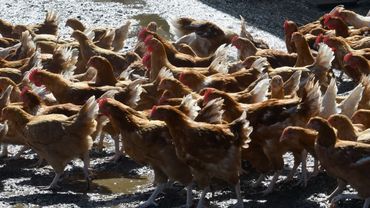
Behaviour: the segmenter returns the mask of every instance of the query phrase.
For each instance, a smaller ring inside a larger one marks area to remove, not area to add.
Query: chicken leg
[[[345,188],[347,184],[346,182],[340,179],[337,179],[337,182],[338,184],[335,190],[331,193],[327,199],[328,200],[330,201],[340,193],[342,193]]]
[[[209,192],[209,187],[206,187],[202,192],[201,196],[197,205],[197,208],[203,208],[204,206],[203,207],[206,194]]]
[[[366,198],[364,203],[363,208],[369,208],[370,204],[370,198]]]
[[[232,207],[238,208],[242,208],[244,207],[243,202],[243,200],[241,194],[240,181],[238,181],[238,182],[235,186],[235,190],[237,198],[237,203]]]
[[[191,183],[190,185],[189,185],[185,188],[187,188],[187,195],[186,204],[186,208],[188,208],[192,207],[193,201],[192,191],[192,187],[193,187]]]
[[[85,177],[87,184],[87,190],[91,189],[90,188],[90,182],[91,180],[89,174],[90,160],[89,156],[89,152],[86,152],[83,157],[84,168],[83,169]]]
[[[257,182],[252,183],[251,186],[253,188],[257,188],[259,185],[260,187],[260,185],[265,178],[266,176],[266,174],[262,173],[261,173],[257,180],[255,181]]]
[[[61,186],[57,185],[58,182],[62,174],[63,173],[59,173],[57,172],[56,171],[55,176],[53,180],[47,189],[52,190],[59,189],[60,187]]]
[[[122,158],[123,156],[120,146],[120,135],[114,135],[116,136],[112,136],[112,138],[114,141],[115,148],[115,152],[114,156],[110,159],[110,161],[116,162]]]
[[[331,202],[331,206],[332,206],[339,201],[345,199],[360,199],[362,198],[357,195],[359,194],[340,194],[336,196],[336,198],[335,196]],[[364,204],[365,206],[366,202],[366,200]],[[366,208],[368,208],[367,206]]]
[[[272,192],[275,185],[281,173],[281,170],[277,171],[276,171],[267,189],[263,191],[262,192],[263,195],[267,195],[271,193]]]
[[[151,195],[148,200],[139,206],[141,208],[145,208],[151,205],[158,206],[158,205],[155,201],[155,200],[160,193],[162,192],[165,187],[166,187],[167,183],[162,183],[158,185],[157,185],[156,189],[154,191]]]
[[[0,158],[3,158],[8,156],[8,145],[7,144],[3,144],[2,147],[2,153],[0,154]]]

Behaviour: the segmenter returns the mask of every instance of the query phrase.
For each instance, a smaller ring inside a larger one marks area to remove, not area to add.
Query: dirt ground
[[[183,16],[190,16],[194,18],[210,20],[228,29],[239,32],[240,24],[239,15],[244,16],[248,23],[248,30],[254,35],[267,41],[272,48],[281,49],[285,48],[283,41],[282,24],[285,19],[290,19],[302,24],[315,20],[331,8],[319,9],[309,1],[294,1],[242,0],[238,1],[228,0],[190,0],[166,1],[144,0],[118,0],[114,1],[100,0],[95,1],[61,0],[50,1],[46,0],[9,0],[0,3],[0,18],[16,23],[28,24],[42,21],[47,10],[56,10],[60,15],[60,23],[61,33],[64,38],[69,38],[71,30],[64,28],[65,20],[70,17],[77,17],[85,23],[94,27],[117,26],[130,19],[132,26],[125,50],[130,50],[136,39],[135,35],[139,27],[153,20],[158,23],[163,35],[173,39],[167,19]],[[60,183],[62,189],[57,192],[42,189],[52,182],[54,174],[50,166],[36,168],[32,167],[37,161],[35,154],[30,150],[19,159],[0,159],[0,207],[136,207],[147,199],[153,190],[151,183],[153,175],[149,167],[139,165],[126,157],[115,163],[108,160],[113,156],[112,139],[106,139],[106,147],[103,152],[91,151],[91,161],[92,187],[87,191],[83,176],[81,161],[76,160],[69,164]],[[292,165],[292,156],[288,153],[285,157],[286,169],[281,177],[274,192],[266,197],[259,193],[265,189],[269,179],[264,182],[263,187],[251,188],[250,184],[259,176],[252,170],[242,177],[242,192],[245,207],[265,208],[269,207],[280,208],[294,207],[301,208],[312,208],[328,206],[322,201],[335,187],[336,181],[323,173],[309,180],[306,188],[294,185],[297,181],[298,174],[292,182],[287,183],[283,181]],[[213,196],[209,195],[210,207],[229,207],[236,202],[233,189],[224,184],[216,183]],[[186,193],[181,185],[175,184],[172,188],[164,192],[157,200],[159,207],[178,207],[185,204],[185,197]],[[370,7],[369,1],[359,1],[359,6],[351,8],[362,14],[366,14]],[[339,207],[362,207],[362,200],[351,200],[339,203]],[[20,147],[10,146],[11,154],[15,154]],[[200,197],[200,191],[194,191],[195,201]],[[308,165],[312,172],[312,158]],[[349,187],[345,192],[353,192]]]

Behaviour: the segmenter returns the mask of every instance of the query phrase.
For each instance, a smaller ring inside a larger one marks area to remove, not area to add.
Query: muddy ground
[[[155,21],[160,25],[163,35],[172,38],[167,20],[171,18],[182,16],[191,16],[195,18],[211,20],[228,29],[239,31],[239,15],[243,15],[249,24],[248,29],[254,35],[267,41],[272,48],[284,49],[282,26],[284,19],[291,19],[301,24],[314,20],[331,8],[319,9],[309,1],[294,1],[284,0],[280,1],[254,0],[233,1],[229,0],[181,0],[175,1],[135,0],[117,0],[113,1],[101,0],[94,1],[62,0],[8,0],[0,3],[0,18],[23,24],[34,23],[42,21],[47,10],[52,9],[58,11],[61,16],[60,20],[61,34],[64,38],[68,38],[71,30],[64,28],[65,20],[70,17],[77,17],[89,26],[100,27],[117,26],[128,20],[132,21],[132,27],[125,49],[129,51],[136,40],[135,36],[140,25],[145,25],[150,21]],[[0,207],[136,207],[148,198],[153,189],[151,182],[153,176],[150,168],[140,165],[125,157],[116,163],[109,161],[113,154],[112,139],[106,139],[106,147],[103,152],[91,151],[91,174],[93,178],[92,187],[87,192],[82,171],[82,162],[77,160],[70,163],[66,169],[63,179],[60,183],[62,189],[57,192],[42,189],[52,181],[54,174],[50,166],[36,168],[32,167],[37,161],[35,154],[29,151],[18,159],[0,159]],[[319,201],[326,197],[335,187],[335,180],[322,173],[310,180],[306,188],[293,185],[297,182],[297,175],[294,181],[288,183],[282,182],[292,164],[292,156],[288,154],[285,157],[287,165],[283,175],[279,179],[278,185],[273,193],[267,196],[259,194],[266,187],[268,180],[261,187],[254,189],[249,186],[258,176],[252,170],[242,177],[242,193],[246,207],[297,207],[301,208],[316,207],[326,207],[325,203]],[[214,186],[214,195],[209,194],[210,207],[228,207],[236,202],[234,193],[227,185],[219,184]],[[156,199],[160,207],[177,207],[185,204],[185,192],[181,185],[176,185]],[[370,8],[369,1],[359,1],[359,5],[352,9],[364,15]],[[339,203],[339,207],[361,207],[362,202],[358,199]],[[10,146],[11,154],[15,154],[19,147]],[[195,200],[199,198],[200,192],[194,190]],[[312,172],[312,159],[308,164]],[[348,188],[347,192],[354,191]]]

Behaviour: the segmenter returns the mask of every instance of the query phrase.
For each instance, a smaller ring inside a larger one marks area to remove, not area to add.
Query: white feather
[[[350,118],[352,117],[353,113],[357,110],[359,102],[360,102],[364,88],[361,83],[348,95],[348,97],[339,104],[339,108],[341,109],[341,114],[348,116]]]

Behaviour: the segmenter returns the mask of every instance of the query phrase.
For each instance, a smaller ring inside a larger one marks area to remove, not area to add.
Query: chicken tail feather
[[[255,103],[260,102],[267,100],[267,95],[270,84],[270,80],[271,79],[267,78],[259,81],[256,85],[250,92],[253,97],[253,99]]]
[[[361,100],[364,88],[361,83],[349,94],[349,96],[339,104],[339,108],[341,109],[341,114],[343,114],[351,118],[353,114],[357,109],[360,101]]]
[[[248,148],[249,145],[247,144],[251,141],[249,137],[253,130],[253,127],[249,126],[250,122],[246,119],[246,111],[244,111],[240,117],[232,122],[231,124],[230,122],[230,129],[233,133],[235,136],[235,140],[237,145],[244,148]]]
[[[217,99],[212,99],[211,101],[207,102],[206,106],[205,106],[200,110],[198,115],[195,121],[199,121],[206,122],[213,124],[218,124],[222,123],[222,119],[224,111],[223,108],[224,103],[224,99],[220,98],[215,98]]]

